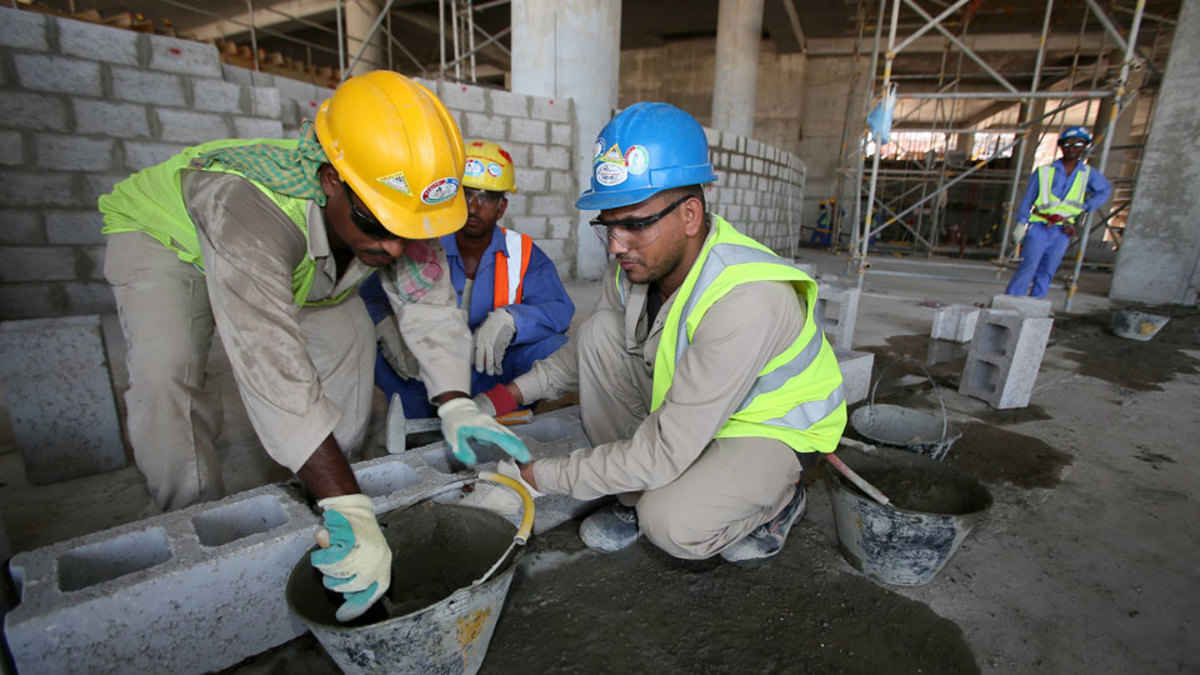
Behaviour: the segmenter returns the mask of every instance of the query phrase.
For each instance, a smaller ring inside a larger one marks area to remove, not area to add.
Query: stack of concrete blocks
[[[8,566],[18,590],[19,603],[5,618],[5,638],[22,675],[70,672],[107,673],[149,672],[200,673],[219,670],[299,636],[307,629],[287,610],[284,589],[291,570],[314,544],[320,520],[294,490],[286,486],[268,486],[17,555]],[[460,487],[474,478],[474,470],[451,473],[448,449],[442,443],[352,466],[363,491],[374,499],[376,514],[428,499],[451,500],[460,498]],[[588,446],[575,408],[542,415],[532,424],[514,428],[537,459]],[[534,531],[542,532],[591,508],[593,504],[560,498],[538,498]]]
[[[806,175],[805,163],[798,157],[788,152],[751,139],[705,127],[712,162],[719,178],[706,192],[709,211],[722,216],[741,232],[757,240],[781,255],[789,256],[800,233],[800,215],[803,203]]]
[[[21,453],[28,480],[35,484],[46,484],[121,468],[126,465],[125,453],[102,336],[100,316],[85,316],[0,322],[0,385],[4,390],[16,443]]]
[[[968,305],[948,305],[937,310],[934,317],[931,334],[932,338],[960,343],[969,342],[973,337],[980,312],[980,308]]]
[[[852,405],[866,399],[870,388],[875,354],[868,352],[850,350],[835,347],[834,351],[843,377],[843,390],[847,405]]]
[[[855,287],[836,284],[827,281],[821,283],[814,315],[819,325],[824,331],[828,340],[833,346],[846,350],[851,350],[860,294],[860,290]]]
[[[984,400],[997,409],[1022,408],[1028,405],[1053,324],[1053,319],[1044,317],[1028,317],[1015,310],[983,310],[977,325],[960,384],[959,393]]]

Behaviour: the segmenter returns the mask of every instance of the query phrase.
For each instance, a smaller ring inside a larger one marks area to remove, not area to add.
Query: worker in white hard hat
[[[461,227],[467,212],[459,186],[465,158],[460,131],[444,105],[425,87],[397,73],[378,71],[345,81],[319,109],[314,126],[304,125],[300,140],[222,140],[190,148],[160,164],[135,173],[99,199],[107,237],[105,273],[113,288],[128,349],[130,387],[127,396],[129,438],[157,509],[168,510],[225,496],[215,445],[221,405],[205,392],[205,365],[215,328],[219,331],[251,423],[270,457],[297,474],[323,512],[329,547],[312,555],[328,586],[346,597],[336,616],[345,621],[360,615],[389,588],[391,555],[375,518],[372,500],[361,491],[347,457],[362,441],[371,409],[375,332],[355,288],[374,266],[385,267],[400,301],[441,307],[452,298],[438,237]],[[462,439],[484,438],[527,460],[526,446],[468,399],[466,369],[430,379],[431,390],[438,391],[444,433],[456,449]],[[441,308],[444,341],[470,340],[465,325]]]
[[[534,362],[547,357],[567,342],[566,333],[575,309],[552,261],[528,235],[498,225],[508,206],[507,195],[516,191],[513,157],[496,142],[476,140],[467,142],[463,183],[468,215],[464,227],[440,239],[447,253],[451,283],[473,335],[471,393],[503,398],[509,395],[503,384],[528,371]],[[434,415],[426,387],[419,377],[421,370],[409,348],[410,335],[402,339],[378,278],[369,278],[359,290],[376,325],[380,353],[376,361],[375,382],[391,402],[393,394],[399,395],[407,420]]]

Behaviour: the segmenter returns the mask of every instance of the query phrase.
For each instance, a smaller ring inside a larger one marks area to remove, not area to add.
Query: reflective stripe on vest
[[[1072,217],[1081,213],[1084,208],[1084,201],[1087,183],[1090,175],[1090,167],[1085,164],[1077,171],[1075,178],[1064,197],[1060,199],[1052,193],[1052,186],[1055,169],[1053,165],[1044,165],[1038,168],[1039,193],[1035,202],[1036,210],[1042,214],[1051,215],[1062,215],[1066,217]],[[1029,221],[1038,222],[1047,222],[1045,218],[1035,213],[1031,213]]]
[[[524,234],[502,228],[505,240],[505,251],[496,251],[495,256],[495,271],[493,309],[510,304],[520,304],[523,293],[523,280],[528,268],[533,246],[532,238]]]

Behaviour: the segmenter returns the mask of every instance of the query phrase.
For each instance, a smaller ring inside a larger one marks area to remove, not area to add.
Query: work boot
[[[618,503],[600,509],[589,516],[580,525],[580,537],[589,549],[605,553],[620,551],[634,543],[640,535],[636,510]]]
[[[730,562],[769,558],[779,553],[793,524],[805,513],[806,493],[803,485],[797,483],[794,495],[780,513],[771,520],[757,528],[740,540],[720,552],[721,557]]]

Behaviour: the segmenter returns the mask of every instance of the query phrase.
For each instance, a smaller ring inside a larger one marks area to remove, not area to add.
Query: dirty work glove
[[[1027,224],[1017,224],[1013,229],[1011,233],[1013,244],[1020,244],[1025,237],[1027,229]]]
[[[391,578],[391,553],[374,515],[372,500],[363,493],[321,499],[317,503],[324,513],[324,528],[317,536],[319,542],[327,538],[329,545],[311,553],[310,561],[324,576],[323,582],[326,588],[343,594],[345,601],[336,612],[337,621],[351,621],[366,612],[389,589]]]
[[[504,355],[515,334],[515,320],[511,314],[502,308],[491,312],[475,332],[474,357],[474,367],[477,372],[493,375],[501,375]]]
[[[1063,225],[1062,229],[1064,233],[1069,239],[1073,239],[1075,235],[1076,231],[1075,226],[1067,224],[1069,225]]]
[[[396,319],[389,315],[375,325],[376,336],[380,351],[388,364],[401,378],[408,379],[416,378],[419,374],[419,367],[416,359],[405,343],[400,333]]]
[[[461,504],[485,509],[506,517],[521,513],[523,505],[521,497],[509,487],[488,481],[480,480],[475,483],[474,490],[462,499]],[[512,460],[502,460],[496,464],[495,472],[514,479],[529,491],[531,497],[536,499],[545,495],[532,487],[520,477],[520,468]]]
[[[468,465],[475,465],[476,456],[469,442],[486,443],[495,445],[520,462],[530,462],[530,455],[523,441],[489,416],[483,413],[475,402],[467,398],[456,398],[440,405],[437,412],[442,421],[442,432],[455,457]]]
[[[472,398],[482,413],[491,417],[500,417],[516,411],[519,407],[515,398],[504,384],[498,384],[491,389]]]

